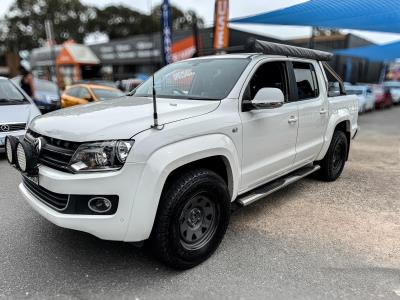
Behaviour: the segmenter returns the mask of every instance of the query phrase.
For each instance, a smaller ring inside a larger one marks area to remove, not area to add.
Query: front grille
[[[55,193],[48,190],[40,186],[35,184],[25,177],[23,177],[23,183],[24,185],[34,196],[47,205],[57,210],[62,210],[66,209],[67,205],[68,205],[69,195]]]
[[[26,127],[26,123],[15,123],[11,124],[0,124],[0,132],[10,132],[14,131],[25,130]]]
[[[79,147],[80,143],[65,141],[49,137],[43,136],[28,129],[25,139],[32,144],[34,144],[34,140],[39,137],[44,138],[45,142],[41,150],[39,157],[39,163],[55,169],[60,170],[66,172],[71,172],[68,167],[69,163],[77,148]]]

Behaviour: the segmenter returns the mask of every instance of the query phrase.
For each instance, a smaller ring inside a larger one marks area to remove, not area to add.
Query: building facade
[[[360,82],[363,83],[374,83],[379,82],[384,65],[380,62],[372,62],[365,59],[340,56],[334,56],[330,64],[335,71],[342,77],[344,81],[354,83]],[[335,50],[353,48],[374,45],[374,43],[353,34],[333,34],[335,35],[317,36],[309,38],[295,39],[287,41],[295,45],[303,47],[309,47],[313,44],[313,48],[325,51],[333,52]]]

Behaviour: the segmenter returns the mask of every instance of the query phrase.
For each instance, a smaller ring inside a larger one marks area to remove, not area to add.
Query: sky
[[[306,0],[281,0],[277,1],[265,0],[230,0],[230,18],[241,17],[274,10],[304,2]],[[307,27],[259,25],[231,25],[231,27],[279,38],[284,39],[303,37],[309,36],[311,32],[311,28]],[[170,0],[170,3],[184,10],[192,9],[205,20],[206,27],[213,25],[214,5],[215,0]],[[121,4],[127,6],[145,13],[149,13],[152,7],[160,3],[162,0],[80,0],[84,3],[100,7],[102,7],[113,4]],[[351,32],[379,44],[400,40],[400,35],[371,32],[361,31],[346,31],[343,32]],[[0,16],[4,15],[14,0],[0,0]]]

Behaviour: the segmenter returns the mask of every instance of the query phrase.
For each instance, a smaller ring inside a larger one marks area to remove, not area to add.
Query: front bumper
[[[19,187],[22,194],[29,204],[41,215],[51,222],[61,227],[87,232],[105,240],[125,241],[137,187],[143,168],[143,164],[131,164],[127,163],[121,170],[114,172],[75,174],[70,174],[58,171],[44,166],[40,166],[39,171],[39,182],[42,187],[52,192],[62,194],[93,195],[118,195],[119,199],[118,208],[114,215],[95,215],[67,214],[58,211],[50,207],[37,198],[21,183]]]

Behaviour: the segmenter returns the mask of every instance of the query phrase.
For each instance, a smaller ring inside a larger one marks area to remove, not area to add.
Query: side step
[[[307,166],[297,170],[282,177],[266,184],[242,195],[237,198],[236,202],[243,206],[246,206],[254,202],[263,198],[268,195],[285,187],[321,169],[319,165],[313,165],[311,166]]]

